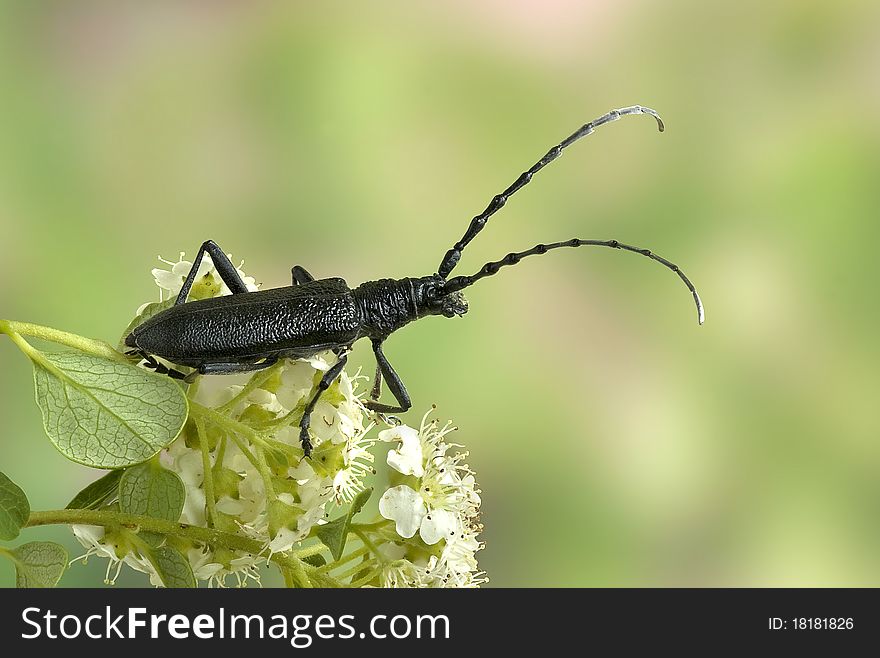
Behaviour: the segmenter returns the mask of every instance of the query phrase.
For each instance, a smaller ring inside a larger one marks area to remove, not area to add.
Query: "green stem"
[[[271,447],[259,433],[251,427],[241,422],[228,417],[213,409],[191,401],[190,404],[190,411],[191,415],[198,415],[206,419],[222,429],[228,432],[243,436],[256,446],[260,446],[271,449]]]
[[[218,446],[215,452],[215,465],[222,469],[224,460],[227,442],[225,434],[222,434],[219,440]]]
[[[18,566],[20,563],[20,561],[14,552],[7,549],[1,546],[0,547],[0,555],[7,557],[11,561]]]
[[[377,561],[374,559],[367,559],[352,566],[341,573],[335,575],[336,578],[343,581],[347,578],[352,577],[356,575],[365,569],[373,569],[377,568]]]
[[[8,334],[15,341],[15,334],[32,337],[60,344],[97,356],[115,360],[126,360],[123,356],[106,342],[89,339],[78,335],[35,324],[8,320],[0,320],[0,332]],[[21,347],[20,343],[16,342]]]
[[[215,495],[213,479],[213,472],[210,455],[207,437],[204,427],[204,418],[197,418],[195,419],[203,466],[203,482],[206,499],[206,505],[208,526],[212,527],[216,525]]]
[[[352,532],[362,531],[365,532],[379,532],[390,527],[395,522],[385,519],[383,519],[375,522],[366,524],[352,523],[350,527]]]
[[[272,480],[272,475],[266,460],[264,451],[262,447],[256,444],[255,448],[256,456],[258,461],[257,468],[264,482],[265,489],[266,491],[267,501],[274,501],[277,497]]]
[[[256,457],[241,438],[234,434],[229,434],[235,444],[253,466],[258,469],[259,467],[259,463]]]
[[[257,469],[264,481],[267,495],[270,499],[276,499],[271,473],[265,458],[264,448],[271,447],[254,429],[240,422],[230,418],[213,409],[206,407],[194,402],[190,402],[190,413],[197,418],[206,418],[222,429],[226,430],[242,451]],[[254,448],[255,454],[251,454],[239,439],[239,435],[243,436],[248,439]]]
[[[31,512],[26,527],[32,527],[56,524],[78,524],[108,527],[118,526],[183,538],[192,541],[221,547],[254,555],[269,557],[269,552],[264,542],[235,534],[156,518],[103,510],[73,509],[42,511]],[[342,587],[342,583],[293,556],[288,554],[276,553],[271,555],[270,559],[281,567],[297,572],[302,572],[310,583],[322,587]]]
[[[252,465],[259,470],[260,466],[259,461],[246,444],[239,436],[240,431],[245,430],[245,435],[248,432],[253,433],[252,429],[241,423],[217,413],[212,409],[203,406],[190,400],[190,416],[195,419],[200,418],[209,420],[222,429],[227,430],[227,434],[238,447]]]
[[[25,527],[30,527],[55,524],[77,524],[103,526],[118,526],[188,539],[195,542],[204,543],[259,555],[264,551],[261,542],[234,534],[187,524],[173,522],[158,518],[105,510],[75,509],[32,511]]]
[[[379,562],[380,565],[384,565],[387,561],[382,555],[375,544],[369,537],[367,533],[360,529],[353,529],[353,531],[370,550]]]
[[[370,549],[364,545],[351,553],[342,557],[337,561],[324,565],[318,568],[318,572],[328,573],[336,569],[352,560],[356,559],[364,554],[369,553]]]
[[[301,402],[285,414],[272,420],[263,423],[259,426],[261,430],[276,430],[299,421],[301,418],[305,409],[305,403]]]
[[[297,558],[303,558],[319,554],[323,552],[327,549],[325,545],[321,543],[317,543],[292,552]]]
[[[377,576],[381,573],[381,567],[377,567],[377,568],[368,573],[367,575],[357,580],[350,583],[349,587],[358,588],[372,581]]]
[[[278,363],[264,370],[254,374],[243,388],[230,400],[216,408],[217,412],[224,413],[234,408],[237,403],[243,400],[264,383],[270,379],[283,365],[283,361],[279,361]]]
[[[299,583],[300,587],[305,588],[311,588],[313,587],[312,583],[305,572],[303,565],[306,564],[299,560],[297,560],[293,568],[293,574],[295,581]]]

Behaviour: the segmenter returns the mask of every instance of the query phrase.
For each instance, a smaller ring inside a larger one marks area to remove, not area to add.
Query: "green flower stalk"
[[[0,529],[7,520],[13,540],[20,528],[48,523],[68,523],[86,552],[76,560],[107,559],[106,583],[113,584],[124,566],[146,574],[153,585],[181,587],[261,584],[261,567],[268,563],[278,566],[288,587],[473,587],[486,582],[474,556],[480,549],[479,490],[458,446],[445,440],[455,428],[424,417],[419,428],[387,424],[388,419],[365,410],[358,385],[366,378],[344,372],[321,398],[312,415],[312,457],[304,459],[297,426],[316,384],[338,358],[330,351],[305,360],[284,360],[250,376],[200,377],[188,386],[146,371],[108,345],[44,327],[0,321],[0,326],[34,362],[38,399],[50,439],[69,459],[100,468],[114,468],[79,494],[64,511],[24,513],[17,487],[9,481],[11,496],[0,496]],[[171,303],[192,265],[182,257],[152,271],[161,301],[142,305],[127,331]],[[195,299],[230,294],[206,255],[191,293]],[[388,445],[389,483],[378,486],[374,464],[379,448]],[[379,488],[379,518],[369,523],[359,517],[374,488]],[[73,350],[61,353],[42,352],[31,345],[24,336],[60,343]],[[48,555],[57,563],[58,549],[49,544],[27,555]],[[32,575],[18,580],[30,587],[44,582]],[[239,271],[249,290],[258,289],[254,279]],[[0,553],[25,566],[25,560],[2,548]],[[56,568],[44,584],[57,582]]]

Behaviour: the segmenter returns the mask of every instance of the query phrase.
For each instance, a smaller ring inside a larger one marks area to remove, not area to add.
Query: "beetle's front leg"
[[[383,413],[401,413],[410,409],[412,405],[410,397],[401,379],[385,356],[382,350],[382,341],[373,339],[373,349],[377,364],[377,375],[371,395],[372,399],[363,404],[369,410]],[[398,402],[398,406],[384,404],[377,401],[383,375],[387,383],[388,387]],[[378,393],[374,397],[372,393]]]
[[[370,396],[370,400],[377,401],[381,395],[382,381],[382,374],[381,369],[377,363],[373,384],[371,388]]]
[[[319,382],[317,390],[304,409],[303,415],[300,421],[300,438],[305,457],[310,457],[312,446],[309,435],[309,431],[311,414],[315,407],[321,396],[332,384],[340,375],[347,361],[347,355],[343,353],[339,355],[339,360],[329,369],[324,374]]]

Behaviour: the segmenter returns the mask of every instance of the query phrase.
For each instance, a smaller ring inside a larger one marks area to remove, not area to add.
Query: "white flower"
[[[81,525],[72,525],[71,528],[76,538],[87,550],[85,554],[71,561],[71,565],[75,561],[81,560],[85,564],[90,556],[95,555],[101,558],[108,558],[108,563],[104,583],[108,585],[113,585],[118,577],[124,561],[117,554],[116,548],[105,541],[106,530],[102,527]]]
[[[259,565],[262,559],[253,555],[238,554],[224,563],[213,561],[214,553],[205,547],[190,549],[187,554],[196,579],[207,581],[208,587],[226,587],[227,580],[231,575],[236,581],[236,586],[240,588],[247,587],[249,580],[253,580],[258,586],[262,587],[259,569]]]
[[[348,439],[343,455],[343,467],[333,477],[333,489],[337,505],[351,502],[358,493],[364,489],[363,480],[370,474],[375,472],[372,466],[374,457],[370,450],[375,444],[374,440],[366,438],[373,426],[372,424]]]
[[[389,588],[397,588],[422,587],[422,570],[411,562],[405,559],[396,559],[396,560],[384,563],[380,576],[382,587]]]
[[[418,431],[408,427],[401,426],[379,433],[380,440],[400,441],[400,446],[389,452],[388,463],[401,474],[417,480],[411,484],[400,484],[385,491],[379,502],[379,512],[385,518],[394,521],[397,534],[403,539],[410,539],[418,532],[420,539],[429,546],[438,546],[441,552],[426,559],[421,552],[411,561],[403,556],[384,565],[380,575],[381,582],[388,587],[475,587],[486,582],[485,574],[479,571],[475,555],[484,546],[477,538],[482,529],[479,519],[480,497],[472,471],[464,463],[467,453],[453,452],[454,444],[445,443],[444,437],[454,429],[449,423],[440,428],[436,421],[428,422],[426,414]]]
[[[404,475],[414,475],[419,478],[424,474],[422,445],[418,431],[405,425],[400,425],[393,428],[381,431],[378,436],[380,441],[400,441],[400,447],[389,451],[387,457],[387,464]]]
[[[453,429],[450,423],[439,429],[436,420],[428,423],[426,414],[418,431],[406,426],[399,426],[379,433],[380,440],[400,440],[401,448],[389,452],[388,463],[403,475],[413,475],[419,478],[418,492],[405,484],[387,490],[381,498],[379,509],[383,517],[395,521],[398,534],[409,539],[417,530],[423,541],[430,546],[461,531],[471,517],[476,517],[480,501],[472,472],[462,463],[467,453],[447,454],[451,446],[442,440]]]
[[[407,538],[413,537],[420,527],[427,513],[424,501],[420,494],[407,485],[400,485],[387,490],[379,500],[379,511],[384,518],[395,521],[397,533],[402,537]]]
[[[204,526],[206,518],[205,513],[205,495],[203,487],[204,468],[200,451],[187,448],[184,441],[178,439],[167,449],[160,454],[160,463],[168,469],[178,474],[185,485],[186,495],[183,511],[180,520],[188,524]]]
[[[441,509],[435,509],[426,515],[420,526],[419,531],[420,536],[427,544],[431,545],[435,544],[442,539],[447,539],[451,536],[455,535],[460,526],[458,516],[452,512]]]

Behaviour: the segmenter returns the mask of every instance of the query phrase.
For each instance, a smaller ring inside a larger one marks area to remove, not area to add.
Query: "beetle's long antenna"
[[[484,211],[472,219],[467,230],[461,239],[445,255],[438,269],[438,274],[445,280],[456,266],[464,249],[484,227],[492,215],[502,208],[510,197],[529,182],[535,174],[560,156],[563,150],[578,140],[590,134],[597,128],[627,115],[646,114],[655,117],[660,132],[664,132],[664,123],[655,110],[646,107],[636,105],[613,110],[598,118],[585,124],[557,145],[552,148],[537,162],[533,166],[523,173],[506,189],[492,199]]]
[[[699,324],[704,324],[704,309],[700,298],[693,284],[678,266],[666,259],[646,249],[621,243],[616,240],[583,240],[575,238],[567,241],[545,244],[539,244],[526,251],[509,253],[503,259],[487,263],[475,275],[465,276],[460,276],[449,279],[444,288],[446,293],[456,292],[472,285],[479,280],[497,273],[501,267],[518,264],[526,256],[543,254],[554,249],[565,247],[598,246],[624,250],[642,255],[660,263],[675,272],[685,284],[693,296],[697,308]]]

